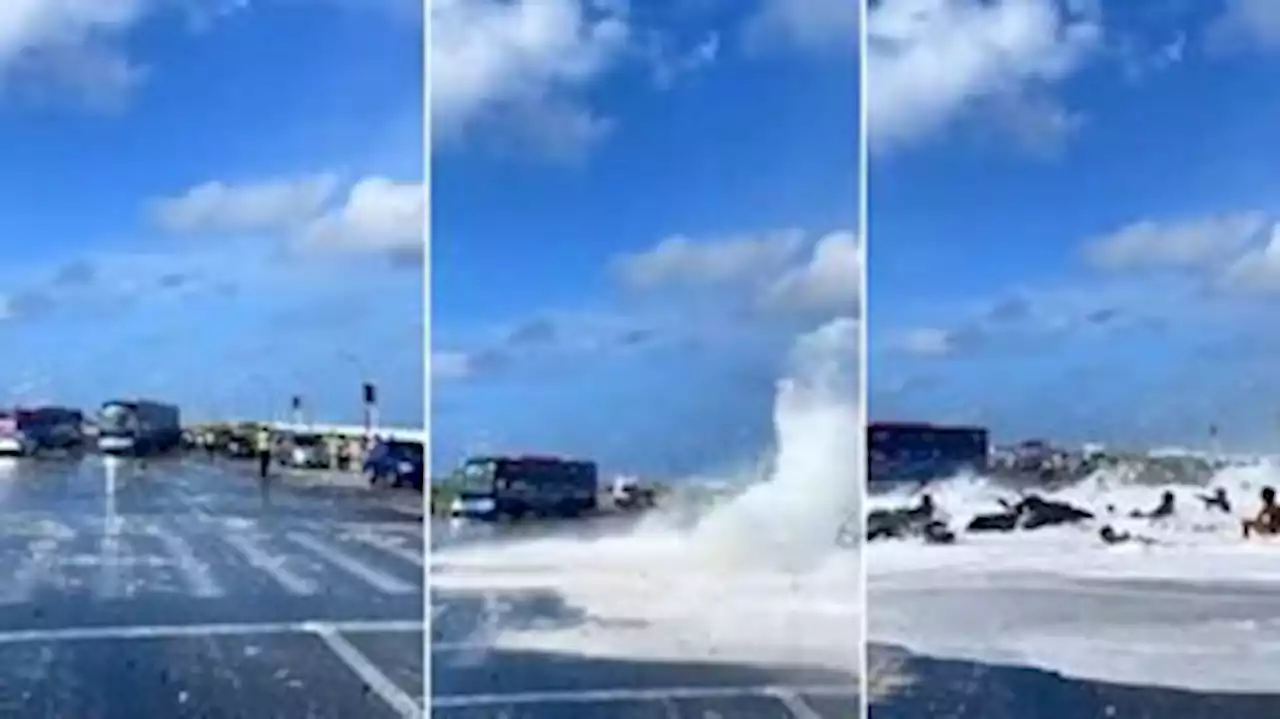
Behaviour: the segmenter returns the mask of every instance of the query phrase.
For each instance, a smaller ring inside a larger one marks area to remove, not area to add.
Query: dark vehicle
[[[480,457],[467,460],[459,471],[462,488],[449,512],[455,516],[492,520],[505,518],[518,519],[531,515],[537,517],[574,517],[598,510],[598,472],[594,462],[548,457]]]
[[[99,413],[98,421],[99,431],[98,446],[101,451],[113,454],[126,454],[142,456],[166,452],[180,447],[182,438],[179,409],[175,406],[144,400],[112,401],[104,403]]]
[[[0,454],[11,455],[34,455],[43,451],[73,450],[82,446],[84,441],[83,428],[84,417],[80,411],[61,407],[40,407],[36,408],[20,408],[10,412],[0,412]]]
[[[421,443],[405,441],[389,440],[376,443],[369,452],[364,462],[363,469],[371,484],[387,481],[393,487],[410,487],[422,492],[424,484],[424,451]]]
[[[895,423],[881,422],[868,424],[869,481],[873,484],[903,482],[923,482],[964,472],[984,472],[987,466],[988,448],[988,431],[982,427],[944,426],[923,423]]]

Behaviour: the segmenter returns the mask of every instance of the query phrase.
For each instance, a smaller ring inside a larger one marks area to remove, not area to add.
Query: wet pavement
[[[1279,715],[1280,695],[1194,692],[1167,688],[1132,686],[1070,678],[1038,669],[924,657],[896,647],[873,645],[869,647],[870,683],[883,685],[868,693],[873,697],[867,712],[870,719],[1217,719],[1271,719]]]
[[[444,719],[846,719],[861,714],[855,683],[848,674],[823,668],[744,665],[740,663],[637,661],[504,649],[488,643],[485,638],[505,629],[564,629],[591,623],[595,631],[609,631],[609,621],[568,603],[555,591],[498,588],[470,591],[432,590],[432,716]],[[614,532],[634,519],[611,518],[596,522],[499,527],[438,522],[432,524],[432,551],[477,542],[506,542],[545,536],[595,536]]]
[[[229,460],[166,459],[142,463],[90,455],[82,459],[0,460],[0,577],[0,715],[137,719],[141,717],[421,717],[423,686],[423,530],[420,522],[388,507],[380,497],[346,488],[277,484],[265,506],[250,465]]]

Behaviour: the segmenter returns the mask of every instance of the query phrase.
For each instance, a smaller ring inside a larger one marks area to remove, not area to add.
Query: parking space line
[[[425,630],[425,622],[409,620],[352,620],[348,621],[313,621],[137,626],[74,627],[70,628],[4,631],[0,632],[0,645],[28,643],[55,643],[59,642],[224,636],[236,635],[251,636],[286,634],[314,634],[328,631],[348,634],[369,633],[400,633],[421,632]]]
[[[328,629],[321,629],[316,633],[342,662],[348,666],[369,688],[395,710],[398,715],[407,719],[418,719],[424,716],[423,708],[407,693],[397,685],[366,656],[347,640],[335,631]]]
[[[330,563],[385,593],[392,594],[407,594],[419,591],[418,587],[393,576],[370,567],[351,556],[312,536],[298,532],[290,532],[287,536],[293,541],[322,557]]]
[[[269,554],[247,537],[234,534],[227,534],[223,538],[230,546],[241,554],[250,565],[265,572],[288,592],[297,595],[314,595],[318,590],[316,583],[285,568],[282,559]]]
[[[823,719],[821,715],[815,710],[795,691],[787,688],[777,688],[771,695],[779,700],[796,719]]]
[[[397,543],[390,539],[367,533],[353,533],[353,537],[360,541],[420,567],[425,567],[425,561],[423,555]]]
[[[127,570],[121,561],[122,554],[121,545],[123,540],[121,522],[116,518],[112,517],[106,522],[99,543],[99,553],[101,560],[100,573],[98,579],[98,590],[100,595],[108,599],[115,599],[121,597],[121,584],[127,584],[127,578],[121,575]]]
[[[780,695],[797,696],[801,693],[826,696],[856,697],[859,689],[854,685],[768,686],[724,686],[600,689],[588,690],[522,692],[442,696],[432,697],[431,708],[466,708],[487,706],[530,705],[553,703],[603,703],[692,699],[731,699],[751,697],[781,699]],[[796,715],[803,719],[813,715]]]
[[[157,538],[164,546],[167,553],[174,559],[187,584],[195,596],[206,598],[223,596],[224,592],[213,577],[209,567],[197,558],[192,547],[186,540],[175,534],[159,527],[151,527],[148,534]]]

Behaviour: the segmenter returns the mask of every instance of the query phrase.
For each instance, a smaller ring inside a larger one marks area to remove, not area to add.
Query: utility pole
[[[303,411],[303,401],[301,395],[294,395],[291,402],[292,418],[293,425],[300,427],[304,424]]]

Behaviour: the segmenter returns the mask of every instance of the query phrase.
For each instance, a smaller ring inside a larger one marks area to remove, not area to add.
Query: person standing
[[[270,430],[264,426],[259,428],[255,438],[255,448],[257,456],[260,487],[264,502],[268,500],[270,475],[270,466],[272,454],[273,439]]]

